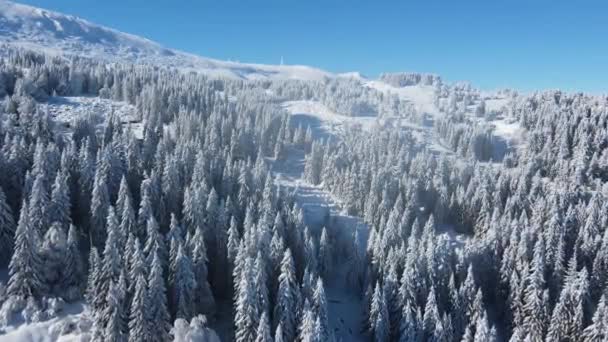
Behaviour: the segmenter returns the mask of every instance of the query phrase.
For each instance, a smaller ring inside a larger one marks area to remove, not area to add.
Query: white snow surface
[[[97,97],[88,97],[84,96],[78,97],[63,97],[58,96],[50,98],[48,102],[42,105],[43,110],[47,110],[57,123],[62,125],[58,128],[68,132],[68,126],[72,124],[77,117],[81,117],[92,116],[100,129],[102,128],[106,118],[113,114],[119,117],[124,126],[130,127],[136,137],[140,139],[143,138],[143,124],[137,118],[135,106],[124,102],[115,101],[108,99],[104,99]]]
[[[413,104],[418,112],[433,115],[438,114],[438,110],[433,101],[434,97],[434,90],[433,86],[421,85],[399,87],[395,87],[379,80],[373,80],[363,84],[366,86],[387,94],[392,94],[396,95],[401,99],[409,102]]]
[[[334,74],[312,67],[296,65],[270,65],[242,63],[216,60],[166,48],[157,43],[147,39],[98,25],[76,17],[12,2],[4,0],[0,0],[0,42],[57,55],[74,55],[111,60],[120,60],[135,63],[159,65],[176,68],[186,71],[194,71],[203,73],[211,77],[246,79],[283,79],[322,80],[327,77],[335,77]]]
[[[82,340],[83,336],[78,330],[78,323],[85,312],[85,307],[79,303],[67,305],[62,313],[58,317],[45,321],[34,323],[15,325],[11,325],[5,328],[4,335],[0,335],[0,342],[77,342]]]
[[[283,108],[294,117],[292,121],[296,126],[301,123],[304,130],[309,124],[314,132],[315,128],[322,128],[326,133],[330,133],[334,135],[341,134],[345,130],[357,127],[362,129],[369,130],[379,123],[376,117],[347,116],[335,112],[323,104],[317,101],[306,100],[300,101],[287,101],[283,103]],[[318,132],[317,137],[323,137],[323,132]]]

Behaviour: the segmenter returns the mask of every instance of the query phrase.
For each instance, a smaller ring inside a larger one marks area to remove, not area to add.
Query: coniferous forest
[[[490,100],[469,84],[443,82],[437,75],[409,73],[381,75],[380,80],[392,86],[429,88],[437,114],[431,115],[399,96],[368,87],[356,78],[327,78],[323,80],[246,80],[215,78],[153,65],[119,63],[73,56],[58,56],[2,45],[0,57],[0,269],[0,336],[16,326],[54,321],[51,337],[76,336],[85,341],[171,341],[306,342],[373,341],[377,342],[608,341],[608,125],[608,97],[553,91],[520,94],[511,90],[501,91],[502,108],[488,109]],[[94,98],[131,106],[135,114],[126,119],[113,111],[100,116],[75,108],[63,122],[51,109],[54,102],[72,98]],[[289,101],[311,101],[342,115],[344,123],[337,134],[329,134],[317,123],[291,114],[282,104]],[[496,120],[506,120],[520,128],[519,144],[510,146],[497,131]],[[329,197],[334,205],[323,212],[310,211],[305,190]],[[297,182],[288,182],[294,156],[302,156]],[[356,329],[345,330],[340,322],[346,314],[355,316]],[[351,301],[354,312],[341,311],[346,300]],[[363,124],[370,115],[378,119],[372,126]]]

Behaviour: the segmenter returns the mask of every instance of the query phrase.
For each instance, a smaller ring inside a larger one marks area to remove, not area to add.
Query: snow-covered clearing
[[[57,96],[49,99],[43,108],[48,111],[57,123],[61,124],[66,131],[70,129],[69,128],[78,117],[92,117],[101,128],[106,118],[112,115],[116,115],[126,127],[130,127],[136,137],[140,139],[143,137],[143,125],[137,117],[136,108],[130,104],[97,97],[63,97]]]
[[[375,89],[386,94],[392,94],[397,95],[400,99],[405,100],[413,104],[418,112],[433,115],[440,113],[434,103],[434,90],[433,86],[422,85],[399,87],[395,87],[381,81],[374,80],[364,84],[364,86]]]
[[[292,121],[296,126],[301,123],[304,128],[309,124],[315,134],[315,128],[321,128],[325,133],[318,131],[317,133],[323,135],[326,133],[337,135],[342,134],[344,130],[357,127],[368,130],[379,124],[376,117],[356,117],[339,114],[333,111],[323,104],[316,101],[304,100],[302,101],[290,101],[284,102],[283,107],[293,116]]]
[[[519,122],[506,119],[501,119],[490,122],[495,126],[493,133],[497,136],[501,137],[508,141],[512,145],[516,145],[522,142],[523,137],[524,133],[522,128]]]

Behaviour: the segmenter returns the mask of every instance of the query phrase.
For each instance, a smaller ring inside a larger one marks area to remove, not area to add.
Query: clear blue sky
[[[524,90],[543,88],[558,88],[608,93],[608,1],[510,0],[442,1],[272,0],[24,0],[20,2],[82,17],[90,21],[155,40],[166,46],[210,57],[260,63],[278,64],[282,55],[286,64],[306,64],[336,72],[359,71],[368,76],[377,76],[380,72],[403,71],[435,72],[450,81],[467,80],[482,88],[512,87]]]

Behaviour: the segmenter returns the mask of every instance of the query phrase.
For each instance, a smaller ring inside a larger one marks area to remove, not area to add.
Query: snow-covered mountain
[[[50,53],[75,55],[113,60],[122,60],[137,63],[147,63],[177,68],[187,71],[201,72],[213,77],[223,77],[247,79],[288,79],[321,80],[327,77],[335,77],[331,73],[311,67],[294,65],[268,65],[231,62],[216,60],[166,48],[153,41],[98,25],[77,17],[3,0],[0,0],[0,42],[29,48]]]

